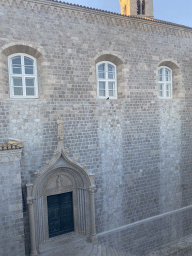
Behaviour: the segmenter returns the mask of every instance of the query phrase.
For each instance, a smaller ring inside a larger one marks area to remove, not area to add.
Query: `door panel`
[[[47,197],[48,212],[49,232],[49,237],[51,237],[55,236],[74,231],[73,209],[73,203],[72,192],[67,192],[69,193],[60,194]]]

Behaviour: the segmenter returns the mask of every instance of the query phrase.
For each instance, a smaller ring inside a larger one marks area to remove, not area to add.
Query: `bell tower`
[[[121,9],[121,15],[134,16],[142,17],[146,17],[153,18],[153,0],[118,0],[120,1]]]

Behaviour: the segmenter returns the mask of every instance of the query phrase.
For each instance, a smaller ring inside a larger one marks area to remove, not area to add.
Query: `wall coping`
[[[19,161],[21,160],[22,149],[17,149],[13,150],[8,150],[0,151],[0,163],[5,163]]]
[[[76,5],[63,2],[59,2],[50,0],[1,0],[0,6],[1,5],[34,11],[38,12],[42,12],[54,14],[61,17],[63,16],[72,17],[76,19],[83,20],[83,19],[90,23],[91,21],[106,25],[113,26],[118,26],[125,27],[142,30],[150,32],[154,32],[166,34],[170,34],[178,36],[187,37],[192,37],[192,28],[185,26],[169,22],[154,19],[150,18],[142,18],[134,16],[127,16],[115,13],[100,10]]]

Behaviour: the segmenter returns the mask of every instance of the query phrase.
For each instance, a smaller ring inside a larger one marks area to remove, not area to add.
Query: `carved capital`
[[[91,186],[93,187],[89,187],[89,191],[90,193],[94,193],[96,189],[96,186]]]
[[[30,206],[32,206],[34,204],[35,200],[34,198],[28,198],[27,200],[27,204]]]

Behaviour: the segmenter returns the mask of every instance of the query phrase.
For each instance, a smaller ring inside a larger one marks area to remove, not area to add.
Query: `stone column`
[[[94,196],[95,186],[93,186],[89,188],[90,201],[90,205],[91,219],[91,239],[94,244],[97,244],[96,227],[95,229],[95,209]]]
[[[32,196],[32,191],[33,185],[31,184],[26,185],[27,187],[27,202],[29,209],[29,217],[30,233],[31,249],[31,256],[37,255],[36,245],[35,234],[35,229],[34,212],[34,198]]]
[[[31,248],[31,256],[37,255],[36,245],[35,236],[35,228],[34,213],[33,204],[34,206],[33,200],[29,200],[31,201],[28,201],[29,211],[29,216],[30,232]]]

